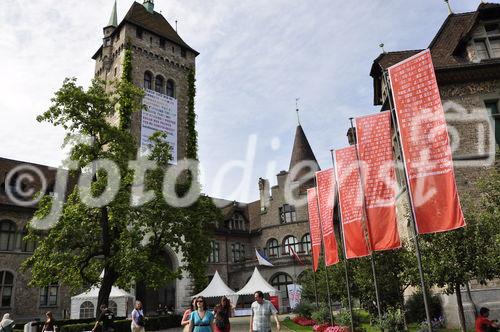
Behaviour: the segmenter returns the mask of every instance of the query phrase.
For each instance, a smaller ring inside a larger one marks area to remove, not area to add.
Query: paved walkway
[[[249,330],[249,326],[250,318],[249,316],[247,317],[235,317],[230,319],[231,325],[231,332],[248,332]],[[162,332],[182,332],[182,328],[172,328],[174,329],[170,329],[163,331],[159,331]],[[285,319],[285,317],[290,316],[289,314],[285,314],[283,315],[279,315],[279,320],[281,321]],[[272,331],[275,332],[276,330],[276,324],[273,319],[272,324],[273,328]],[[282,325],[281,330],[282,331],[291,331],[288,329]]]

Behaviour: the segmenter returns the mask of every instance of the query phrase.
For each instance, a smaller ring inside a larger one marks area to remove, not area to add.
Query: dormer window
[[[475,32],[473,40],[478,59],[483,60],[496,58],[500,58],[500,22],[496,22],[492,23],[487,23],[478,27]]]
[[[228,228],[231,230],[240,230],[244,231],[245,229],[245,221],[242,215],[238,213],[234,213],[232,218],[229,222]]]

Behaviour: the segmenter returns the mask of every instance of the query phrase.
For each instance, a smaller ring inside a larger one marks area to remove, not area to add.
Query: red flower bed
[[[332,326],[326,323],[327,324],[315,325],[313,327],[313,331],[318,332],[349,332],[349,328],[335,325],[336,326]]]
[[[302,326],[312,326],[316,324],[316,323],[314,320],[306,318],[302,316],[295,316],[297,317],[293,318],[294,323],[295,323]]]

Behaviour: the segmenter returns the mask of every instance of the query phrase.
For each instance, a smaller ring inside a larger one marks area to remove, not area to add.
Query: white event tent
[[[80,294],[71,297],[71,310],[70,315],[71,319],[87,318],[89,317],[81,317],[81,313],[90,315],[94,317],[98,299],[99,287],[94,286],[89,290]],[[109,309],[116,309],[115,313],[117,317],[126,317],[129,311],[133,309],[134,296],[127,292],[117,287],[113,286],[110,293],[109,300]]]
[[[279,291],[269,284],[262,276],[256,266],[251,277],[245,286],[235,294],[240,295],[253,295],[257,291],[261,291],[264,293],[268,293],[271,295],[275,295],[279,293]]]
[[[233,305],[237,303],[238,296],[232,289],[228,287],[222,279],[217,271],[216,271],[211,281],[207,287],[202,291],[192,297],[196,297],[200,296],[207,297],[219,297],[226,296],[230,300]]]

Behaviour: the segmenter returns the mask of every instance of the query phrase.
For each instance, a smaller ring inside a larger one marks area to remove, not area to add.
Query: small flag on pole
[[[256,255],[259,265],[270,266],[274,266],[268,259],[268,258],[261,254],[259,252],[256,248],[255,251]]]
[[[292,246],[289,246],[289,252],[290,254],[294,259],[295,260],[301,265],[304,265],[303,261],[300,258]]]

